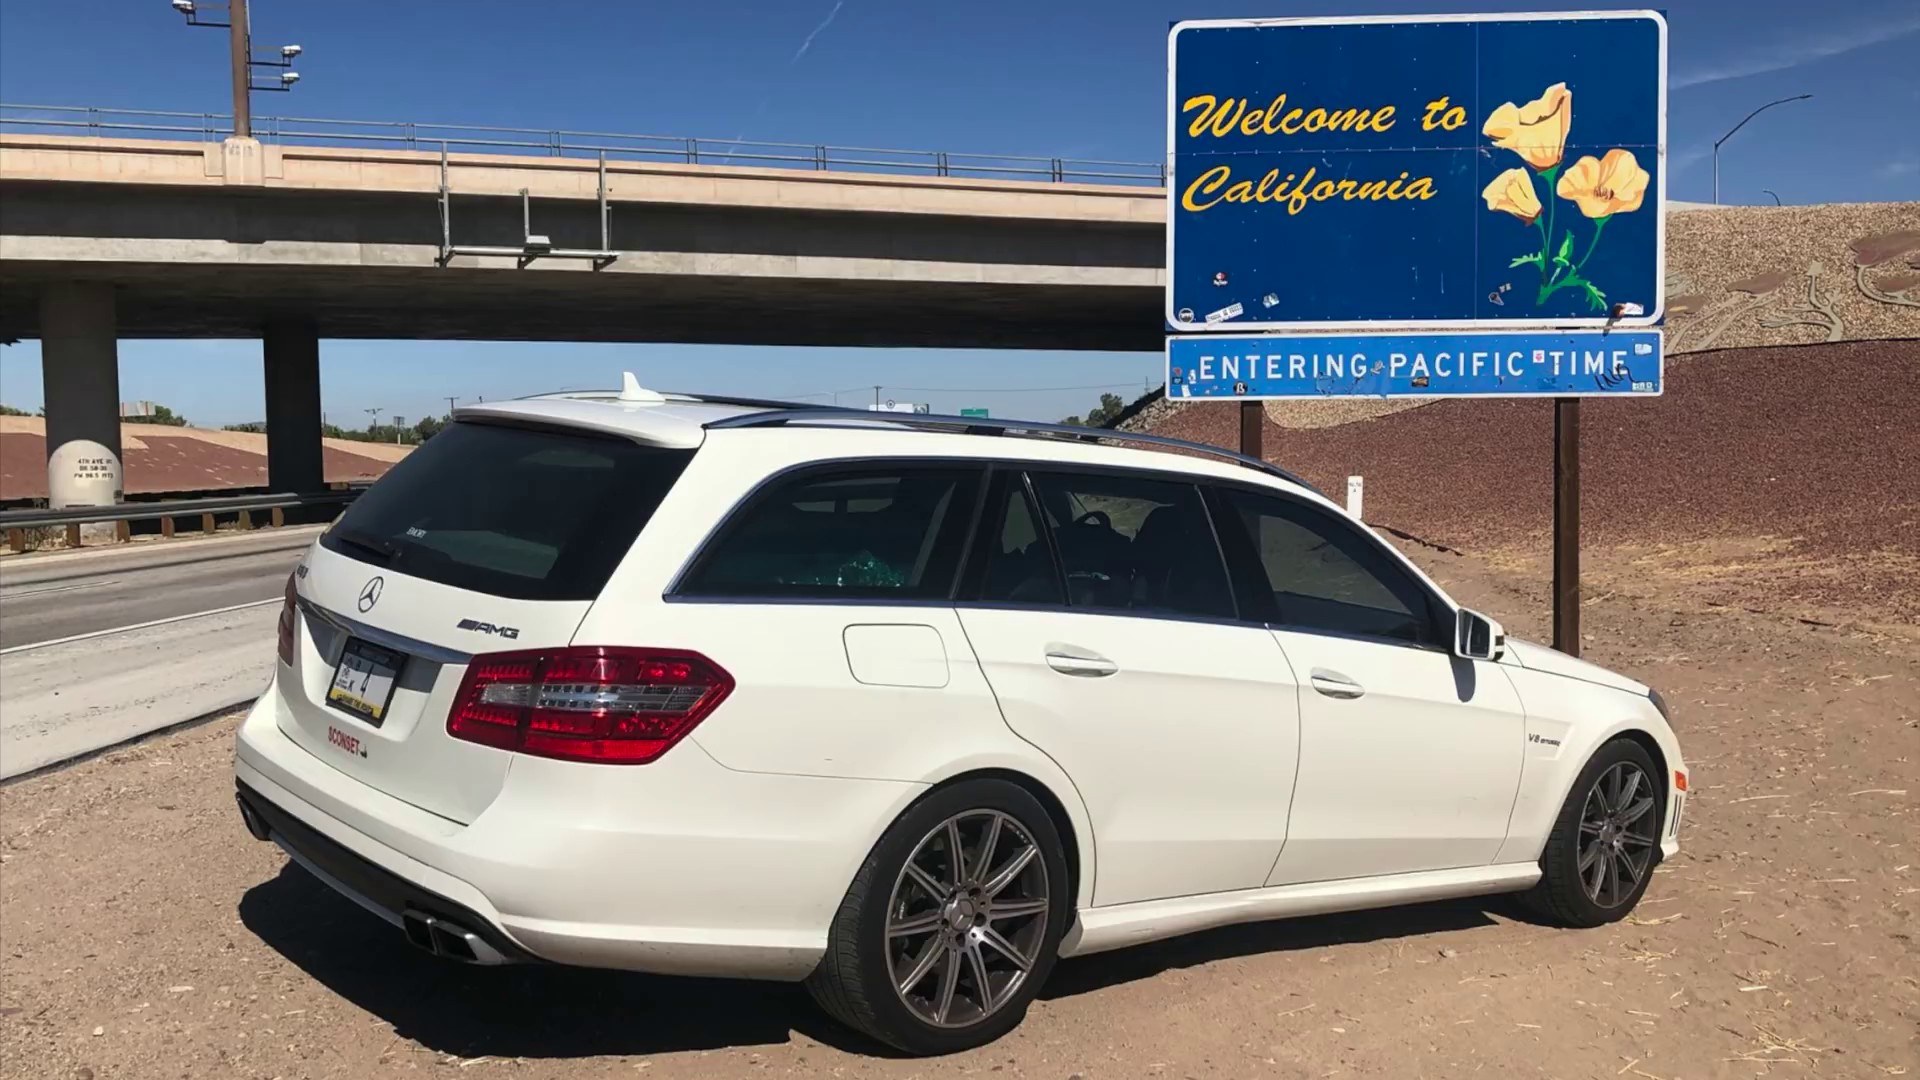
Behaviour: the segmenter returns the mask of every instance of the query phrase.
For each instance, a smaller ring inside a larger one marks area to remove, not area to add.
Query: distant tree
[[[1121,412],[1125,407],[1125,402],[1120,396],[1110,393],[1103,393],[1100,398],[1100,404],[1094,409],[1089,411],[1084,418],[1075,416],[1064,417],[1061,423],[1077,426],[1099,427],[1104,426]]]
[[[264,422],[248,422],[244,423],[224,425],[223,430],[236,432],[257,433],[266,433],[266,426]]]
[[[439,418],[426,417],[411,425],[373,424],[365,429],[345,429],[333,424],[323,424],[322,431],[323,437],[352,441],[410,445],[421,443],[444,428],[451,420],[450,415]]]
[[[155,404],[153,414],[143,417],[129,417],[123,419],[130,422],[135,421],[143,423],[167,426],[190,426],[187,418],[176,414],[167,406]]]
[[[33,414],[21,409],[0,403],[0,416],[28,416]]]

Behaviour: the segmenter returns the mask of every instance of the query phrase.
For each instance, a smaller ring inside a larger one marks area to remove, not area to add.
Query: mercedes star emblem
[[[368,581],[359,593],[357,604],[358,610],[363,614],[369,611],[378,601],[383,588],[383,577],[375,576]]]

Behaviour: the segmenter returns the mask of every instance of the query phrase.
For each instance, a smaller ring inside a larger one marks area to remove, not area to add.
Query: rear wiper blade
[[[399,548],[388,541],[368,533],[348,530],[334,530],[331,535],[340,542],[378,557],[381,562],[390,562],[399,552]]]

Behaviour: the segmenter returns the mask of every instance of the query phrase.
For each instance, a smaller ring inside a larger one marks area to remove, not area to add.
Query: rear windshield
[[[593,600],[692,457],[692,450],[655,448],[589,433],[458,422],[440,432],[394,467],[346,510],[320,542],[331,551],[417,578],[504,597],[534,600]]]

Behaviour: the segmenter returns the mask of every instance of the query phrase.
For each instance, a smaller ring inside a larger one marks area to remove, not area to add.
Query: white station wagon
[[[247,828],[436,955],[474,963],[534,962],[804,982],[830,1014],[897,1049],[928,1055],[981,1045],[1016,1026],[1057,960],[1243,921],[1517,891],[1553,922],[1592,927],[1626,915],[1676,844],[1687,775],[1660,696],[1637,682],[1542,647],[1506,639],[1496,622],[1459,607],[1402,555],[1305,484],[1274,466],[1198,444],[1041,424],[816,409],[646,391],[628,375],[625,390],[475,405],[361,496],[313,546],[288,582],[274,681],[240,728],[235,775]]]

